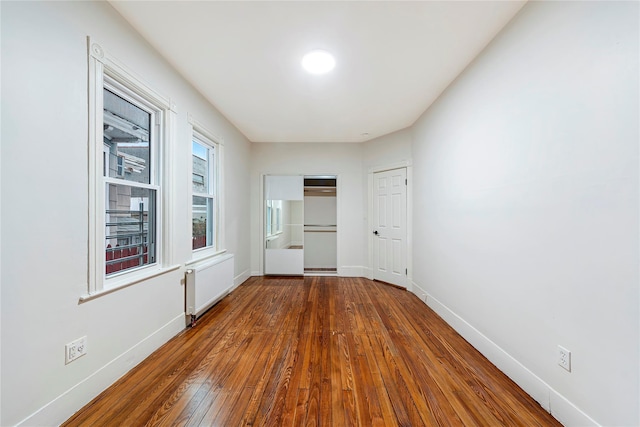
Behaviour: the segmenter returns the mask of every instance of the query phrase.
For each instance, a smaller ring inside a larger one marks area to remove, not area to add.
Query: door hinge
[[[408,185],[408,181],[409,180],[405,179],[405,185]]]
[[[405,269],[405,275],[408,275],[408,269]]]

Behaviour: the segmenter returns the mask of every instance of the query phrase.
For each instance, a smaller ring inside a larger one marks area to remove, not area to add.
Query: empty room
[[[266,425],[389,426],[640,426],[640,2],[628,1],[11,1],[0,1],[1,140],[0,177],[0,426]]]

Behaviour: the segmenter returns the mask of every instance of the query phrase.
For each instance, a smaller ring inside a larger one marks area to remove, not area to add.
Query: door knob
[[[374,235],[379,235],[378,231],[376,230],[374,231],[373,232]]]

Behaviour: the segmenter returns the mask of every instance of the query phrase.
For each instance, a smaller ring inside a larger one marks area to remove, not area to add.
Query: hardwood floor
[[[357,278],[308,277],[303,278],[251,278],[203,316],[194,329],[187,329],[157,351],[68,420],[64,426],[170,426],[308,425],[343,426],[560,426],[557,422],[523,391],[482,356],[413,294],[381,283]]]

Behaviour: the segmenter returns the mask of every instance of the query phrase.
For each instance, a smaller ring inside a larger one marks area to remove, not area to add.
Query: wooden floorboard
[[[408,291],[365,279],[320,276],[300,278],[251,278],[201,317],[195,327],[183,331],[69,419],[63,426],[457,426],[556,426],[560,425],[529,396],[488,361],[421,301]]]

